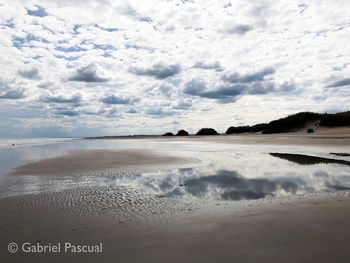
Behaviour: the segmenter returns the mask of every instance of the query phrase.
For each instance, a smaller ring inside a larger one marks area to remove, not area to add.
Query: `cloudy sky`
[[[155,134],[170,131],[175,132],[181,128],[194,132],[202,127],[212,127],[223,133],[231,125],[255,124],[301,111],[332,112],[350,109],[350,0],[297,0],[293,1],[281,0],[227,0],[223,1],[199,0],[157,0],[152,1],[136,0],[125,1],[57,0],[34,1],[0,0],[0,117],[0,137],[67,136],[146,134]]]

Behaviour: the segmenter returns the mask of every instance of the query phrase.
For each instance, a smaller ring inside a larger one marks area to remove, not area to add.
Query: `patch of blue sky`
[[[108,50],[113,50],[115,49],[113,45],[109,45],[108,43],[108,45],[104,45],[94,44],[93,48],[95,49]]]
[[[104,52],[106,53],[102,54],[103,57],[108,58],[113,58],[113,54],[112,56],[109,52]]]
[[[75,24],[73,28],[74,34],[76,34],[76,35],[81,33],[78,31],[80,27],[81,27],[83,26],[79,24]]]
[[[65,53],[76,52],[86,51],[86,49],[76,46],[68,47],[61,47],[59,46],[55,48],[55,50],[65,52]]]
[[[48,15],[48,14],[45,10],[45,9],[37,5],[36,4],[37,10],[33,10],[27,9],[27,14],[31,16],[42,17],[44,17]]]
[[[54,55],[55,57],[59,59],[63,59],[69,61],[74,61],[79,59],[80,57],[81,56],[77,56],[61,55]]]
[[[97,24],[95,24],[96,27],[100,29],[105,31],[112,32],[121,31],[121,29],[117,28],[113,28],[103,27]]]
[[[5,23],[1,25],[9,28],[13,28],[11,29],[15,28],[15,22],[14,24],[13,19],[9,20],[7,20],[6,23]]]
[[[32,47],[31,43],[32,41],[36,41],[45,43],[49,43],[48,41],[42,38],[36,36],[32,34],[27,34],[27,36],[25,37],[14,37],[12,40],[13,46],[19,49],[23,47],[24,46],[28,47]]]

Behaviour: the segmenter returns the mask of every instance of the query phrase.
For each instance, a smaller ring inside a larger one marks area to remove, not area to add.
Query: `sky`
[[[128,1],[54,0],[36,1],[0,0],[0,137],[47,137],[146,134],[159,134],[185,129],[192,133],[203,127],[211,127],[223,133],[230,126],[249,125],[268,121],[302,111],[333,112],[350,110],[350,0],[297,0],[293,1],[271,0],[228,0],[224,1],[200,0],[132,0]]]

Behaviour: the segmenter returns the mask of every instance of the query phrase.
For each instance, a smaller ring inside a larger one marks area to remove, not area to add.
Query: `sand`
[[[99,187],[76,188],[58,192],[0,198],[0,257],[2,262],[60,262],[64,261],[85,262],[274,262],[348,262],[350,255],[348,247],[350,240],[350,197],[347,191],[342,192],[236,202],[183,200],[158,197],[138,192],[134,189]],[[74,173],[99,168],[113,168],[124,169],[179,165],[186,164],[189,160],[167,156],[159,156],[140,151],[77,151],[65,156],[44,160],[19,167],[13,172],[13,176],[24,174],[40,174]],[[285,135],[257,135],[173,138],[168,140],[199,140],[208,142],[239,143],[263,143],[326,145],[350,145],[350,136],[346,134],[338,135]],[[99,254],[46,253],[38,254],[19,252],[11,255],[7,250],[7,245],[11,242],[16,242],[20,245],[24,242],[38,243],[43,245],[51,243],[68,242],[80,245],[103,243],[103,252]]]
[[[62,260],[72,259],[76,262],[95,262],[100,259],[104,262],[302,262],[347,262],[350,255],[348,247],[350,239],[350,198],[344,193],[331,196],[313,196],[296,200],[269,200],[212,204],[200,207],[192,206],[190,211],[177,210],[177,203],[158,203],[159,214],[121,220],[112,216],[115,212],[118,216],[118,210],[110,207],[104,212],[92,211],[87,215],[81,215],[89,206],[88,202],[72,203],[70,207],[61,206],[52,200],[59,200],[69,193],[55,193],[49,199],[46,195],[19,197],[3,199],[0,203],[1,219],[1,258],[7,262],[62,262]],[[15,240],[18,244],[26,242],[45,244],[61,242],[71,242],[75,244],[90,244],[103,243],[103,253],[90,255],[64,253],[54,254],[27,254],[23,253],[11,254],[5,251],[8,243]],[[109,203],[108,199],[102,199],[98,206]],[[173,210],[161,211],[165,207],[172,207]],[[131,204],[127,210],[132,211]],[[86,193],[83,189],[81,193]]]
[[[26,164],[18,167],[10,174],[15,175],[38,175],[43,174],[47,175],[54,174],[68,174],[72,173],[85,172],[102,169],[115,168],[125,169],[130,168],[134,169],[139,168],[153,167],[155,166],[160,167],[164,165],[184,164],[190,161],[186,159],[172,156],[157,155],[149,151],[133,150],[114,151],[106,150],[77,150],[71,152],[67,155],[43,160]]]
[[[323,146],[321,145],[330,146],[345,146],[350,145],[350,132],[344,133],[339,133],[331,134],[324,132],[326,133],[310,134],[293,133],[271,134],[252,134],[230,135],[208,136],[191,136],[186,139],[192,140],[196,140],[208,142],[212,142],[230,144],[258,144],[281,145],[314,145]]]

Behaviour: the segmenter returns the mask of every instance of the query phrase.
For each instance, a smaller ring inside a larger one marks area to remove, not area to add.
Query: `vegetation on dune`
[[[175,135],[171,132],[168,132],[162,135],[163,136],[173,136]]]
[[[212,128],[202,128],[195,134],[198,135],[216,135],[218,134],[216,130]]]
[[[332,114],[327,114],[327,113],[322,115],[321,118],[320,122],[320,126],[334,127],[345,126],[350,126],[350,111],[346,111],[348,112],[343,112]]]
[[[326,113],[322,114],[310,112],[303,112],[291,115],[287,117],[272,121],[267,124],[265,123],[257,124],[253,126],[238,126],[236,127],[232,126],[227,129],[226,134],[248,133],[249,132],[254,133],[258,132],[262,132],[263,134],[278,133],[293,131],[300,129],[306,126],[308,122],[316,122],[320,126],[327,127],[331,127],[350,126],[350,111],[331,114]],[[310,128],[306,132],[310,133],[314,132],[314,129]]]
[[[242,133],[253,132],[251,133],[259,132],[265,129],[267,125],[268,124],[263,123],[262,124],[258,124],[251,126],[238,126],[236,127],[232,126],[227,129],[226,134]]]
[[[308,128],[307,131],[307,133],[314,133],[314,129],[310,128]]]
[[[304,127],[308,121],[316,121],[320,119],[320,114],[316,113],[308,112],[301,112],[287,117],[272,121],[268,124],[264,130],[262,130],[262,133],[266,134],[273,133],[277,133],[286,132],[290,131],[297,130]]]
[[[183,130],[179,130],[176,135],[177,136],[189,136],[189,133],[186,131],[182,129]]]

